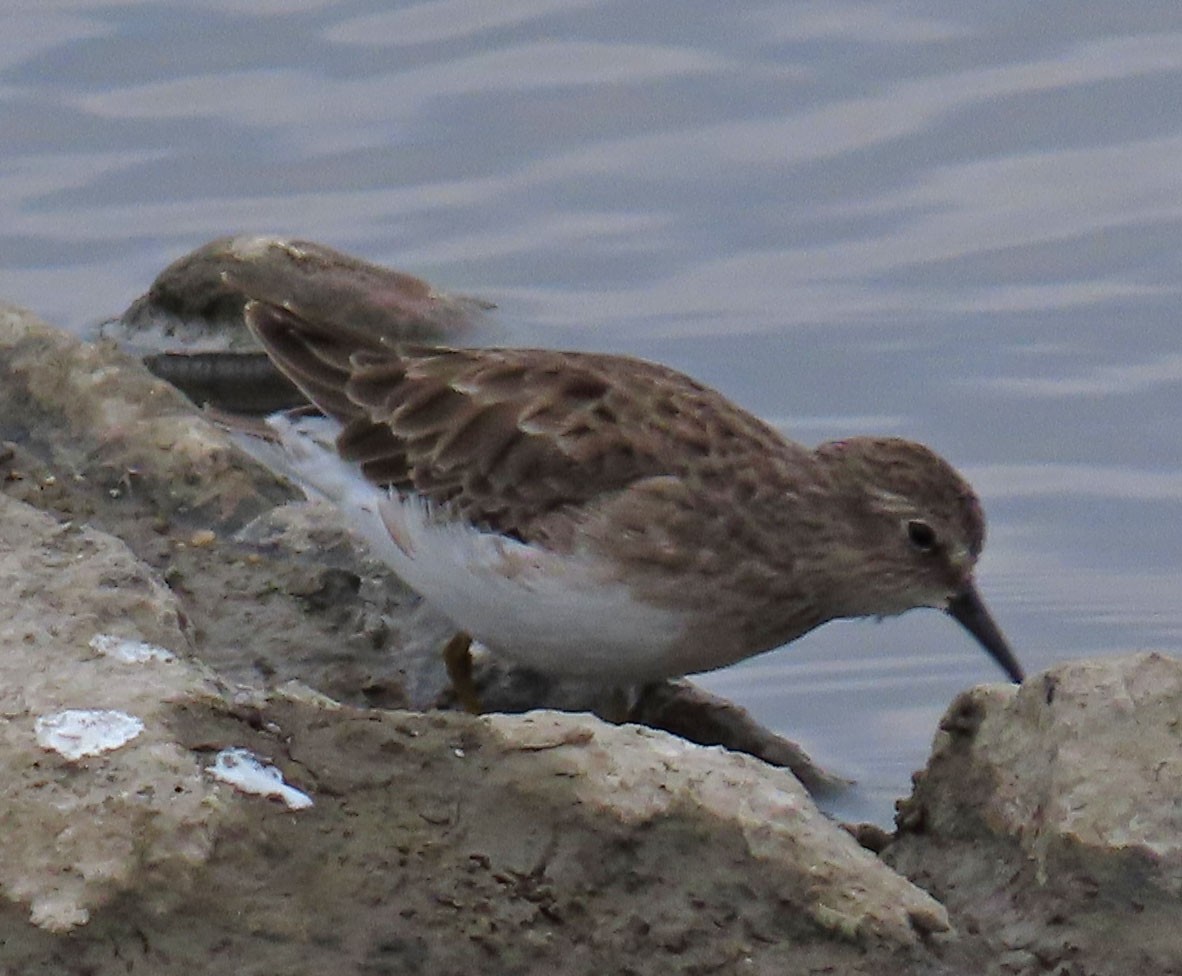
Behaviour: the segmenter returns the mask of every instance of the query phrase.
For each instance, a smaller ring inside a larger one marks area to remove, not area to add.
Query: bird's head
[[[1023,671],[977,592],[973,572],[984,545],[985,523],[981,504],[968,482],[945,460],[923,445],[899,438],[857,437],[821,444],[815,454],[829,476],[833,490],[843,506],[851,533],[837,544],[855,582],[843,595],[851,615],[891,615],[922,606],[942,608],[962,624],[1016,683],[1022,680]]]

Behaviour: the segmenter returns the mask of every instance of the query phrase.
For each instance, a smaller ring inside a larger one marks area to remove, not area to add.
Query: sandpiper
[[[121,316],[98,324],[96,336],[113,340],[142,358],[150,370],[184,391],[194,402],[234,413],[262,414],[303,403],[303,396],[272,366],[243,322],[243,308],[249,300],[280,302],[307,318],[326,323],[348,320],[350,328],[390,340],[441,343],[461,341],[492,305],[474,297],[446,293],[420,278],[365,261],[315,242],[266,235],[248,234],[215,239],[177,259],[160,272],[146,293],[135,300]]]
[[[382,560],[467,635],[514,661],[547,673],[626,685],[715,669],[783,645],[834,618],[893,615],[918,607],[942,608],[963,624],[1015,683],[1024,677],[1018,662],[979,596],[972,574],[984,542],[983,511],[971,487],[947,462],[923,445],[899,438],[853,437],[806,449],[717,393],[673,369],[626,357],[535,349],[391,347],[365,331],[311,321],[280,305],[250,302],[245,320],[277,367],[324,413],[323,417],[276,415],[270,420],[290,470],[340,507]]]

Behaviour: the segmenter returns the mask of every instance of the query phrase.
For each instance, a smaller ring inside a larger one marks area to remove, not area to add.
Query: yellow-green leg
[[[483,710],[473,675],[472,658],[470,653],[471,637],[463,632],[458,632],[446,644],[442,653],[447,673],[457,700],[464,710],[472,714],[480,714]]]

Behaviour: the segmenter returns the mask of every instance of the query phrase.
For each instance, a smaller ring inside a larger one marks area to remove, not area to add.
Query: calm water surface
[[[1029,670],[1070,658],[1182,647],[1182,327],[1182,13],[1174,3],[917,3],[531,0],[419,2],[6,2],[0,7],[0,295],[75,330],[122,309],[167,262],[216,235],[251,230],[306,236],[498,302],[499,340],[628,352],[683,367],[807,443],[855,432],[899,434],[931,442],[978,485],[992,521],[980,585]],[[781,651],[704,679],[859,783],[838,812],[885,821],[925,755],[938,715],[957,690],[1001,676],[965,634],[936,611],[886,621],[833,624]]]

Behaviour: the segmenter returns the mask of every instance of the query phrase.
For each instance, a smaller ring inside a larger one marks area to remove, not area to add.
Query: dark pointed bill
[[[972,634],[1015,683],[1022,683],[1024,676],[1022,668],[980,597],[974,585],[970,583],[963,592],[953,597],[948,603],[947,612]]]

